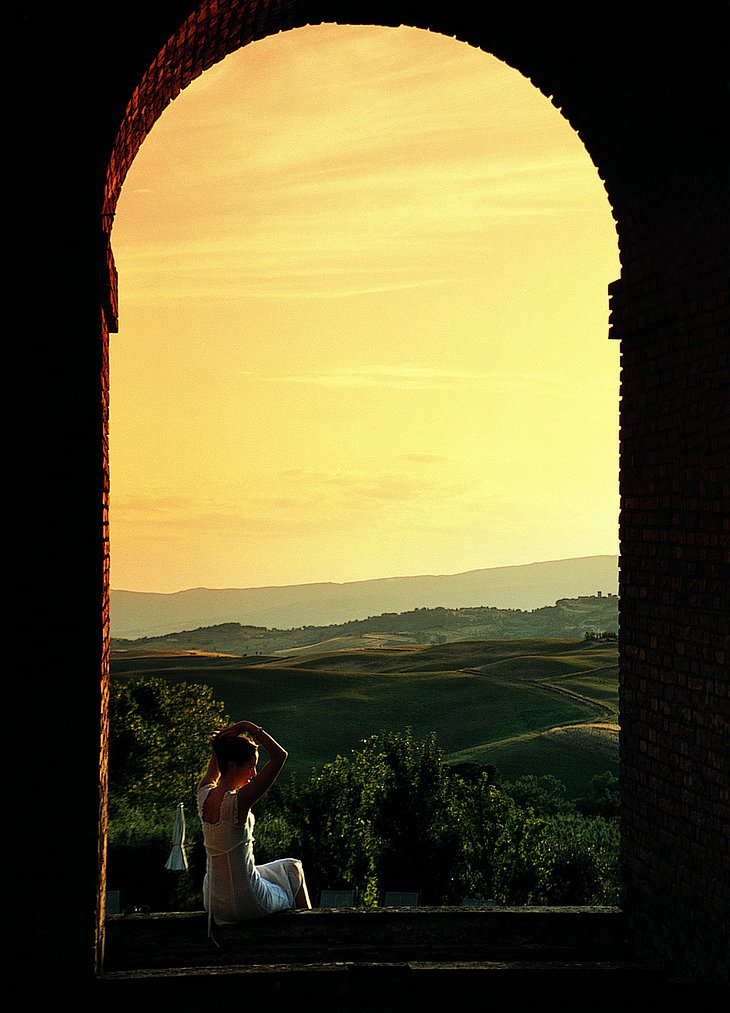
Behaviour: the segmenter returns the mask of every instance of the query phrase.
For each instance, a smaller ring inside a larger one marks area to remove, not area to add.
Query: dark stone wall
[[[584,2],[521,5],[343,0],[160,0],[153,4],[130,0],[85,8],[21,4],[17,44],[21,55],[11,135],[21,158],[12,210],[11,251],[19,260],[21,322],[12,340],[12,375],[19,392],[10,427],[15,599],[11,721],[18,770],[11,779],[13,812],[27,813],[32,796],[38,826],[11,821],[15,873],[11,878],[17,974],[32,974],[41,955],[58,994],[74,993],[92,980],[102,957],[108,606],[107,332],[115,330],[116,302],[113,260],[107,241],[119,187],[141,141],[168,102],[205,68],[251,39],[309,22],[407,24],[458,37],[493,53],[525,74],[561,108],[585,143],[608,190],[621,243],[622,275],[612,289],[611,335],[622,342],[621,461],[621,693],[625,906],[638,953],[696,978],[727,976],[728,842],[728,410],[728,209],[726,4],[699,2],[679,15],[658,2],[608,4],[587,16]]]
[[[621,520],[620,630],[621,754],[623,853],[626,908],[642,952],[689,967],[697,966],[728,974],[728,684],[728,504],[730,497],[727,402],[728,335],[721,336],[727,317],[727,291],[717,291],[680,305],[669,287],[658,312],[673,320],[622,349],[622,392],[621,461],[623,494]],[[625,314],[638,312],[628,304]]]

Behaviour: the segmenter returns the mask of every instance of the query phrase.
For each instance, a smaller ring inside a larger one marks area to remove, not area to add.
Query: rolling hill
[[[266,726],[290,751],[287,776],[304,777],[324,763],[357,748],[363,738],[382,729],[399,730],[409,726],[418,737],[433,731],[450,762],[497,766],[507,780],[525,773],[552,773],[564,782],[573,798],[585,792],[593,774],[618,770],[618,703],[617,642],[610,640],[583,640],[559,638],[460,641],[434,645],[407,645],[298,653],[285,657],[236,658],[205,655],[189,656],[150,652],[114,653],[112,660],[112,679],[159,676],[171,681],[207,683],[232,717],[248,717]]]
[[[339,624],[388,612],[402,612],[425,608],[491,607],[501,609],[534,610],[563,598],[618,593],[618,563],[616,555],[604,555],[475,570],[457,574],[396,577],[341,583],[316,583],[277,587],[212,589],[197,588],[166,594],[113,589],[111,593],[111,631],[114,638],[134,639],[229,623],[278,629]]]
[[[616,632],[618,628],[618,598],[614,595],[560,599],[553,605],[529,611],[488,608],[423,608],[404,613],[389,613],[329,626],[311,626],[283,630],[229,623],[132,640],[113,638],[112,649],[116,652],[187,652],[228,654],[233,656],[270,655],[332,651],[358,647],[381,647],[412,644],[435,644],[469,640],[508,639],[531,637],[583,638],[586,631]]]

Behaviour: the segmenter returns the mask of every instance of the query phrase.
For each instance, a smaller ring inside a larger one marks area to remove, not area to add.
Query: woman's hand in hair
[[[225,735],[236,735],[245,732],[250,734],[251,730],[255,730],[259,727],[249,721],[244,720],[233,723],[215,732],[211,737],[211,743],[218,737]]]

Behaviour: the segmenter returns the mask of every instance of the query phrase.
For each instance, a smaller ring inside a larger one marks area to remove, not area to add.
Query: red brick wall
[[[724,286],[683,300],[679,284],[654,291],[651,311],[644,300],[620,295],[620,327],[630,335],[632,318],[642,318],[641,332],[622,346],[620,648],[623,865],[626,892],[625,905],[641,952],[684,968],[728,973],[727,916],[729,903],[728,824],[728,618],[730,614],[728,540],[730,477],[728,466],[728,295]]]

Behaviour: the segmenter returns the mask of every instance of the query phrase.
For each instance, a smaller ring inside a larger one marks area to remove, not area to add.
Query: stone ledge
[[[461,961],[443,962],[325,962],[317,964],[252,964],[248,966],[203,966],[105,974],[97,983],[95,998],[105,1010],[128,1009],[133,1002],[138,1012],[158,1009],[160,1004],[173,1005],[176,1013],[198,1013],[212,1002],[260,1003],[275,1013],[282,1010],[316,1010],[320,1013],[402,1013],[407,1009],[444,1011],[445,1005],[482,1009],[502,1006],[518,1013],[528,1010],[542,1011],[552,1003],[571,1013],[631,1013],[644,1007],[646,997],[668,1009],[708,999],[707,1009],[715,995],[696,983],[672,982],[654,968],[623,961],[565,962],[553,961]]]
[[[204,912],[116,916],[107,918],[105,972],[161,969],[167,967],[235,966],[350,963],[467,962],[530,960],[545,962],[551,960],[585,961],[626,959],[627,950],[623,914],[616,908],[491,908],[425,907],[421,908],[329,909],[287,912],[236,925],[217,927],[214,931],[216,944],[207,937],[207,917]]]

